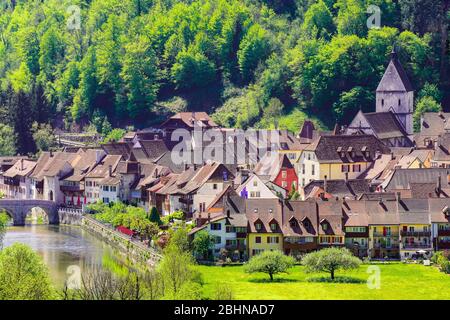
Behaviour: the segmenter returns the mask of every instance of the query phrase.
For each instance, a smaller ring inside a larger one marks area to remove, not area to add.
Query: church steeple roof
[[[376,92],[384,92],[395,91],[406,92],[413,91],[413,88],[406,73],[401,64],[397,56],[397,53],[394,46],[391,53],[391,59],[387,68],[377,88]]]

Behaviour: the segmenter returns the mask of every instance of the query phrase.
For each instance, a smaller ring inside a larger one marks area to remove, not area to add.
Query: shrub
[[[234,293],[232,287],[227,284],[221,283],[215,288],[212,298],[214,300],[233,300],[234,298]]]

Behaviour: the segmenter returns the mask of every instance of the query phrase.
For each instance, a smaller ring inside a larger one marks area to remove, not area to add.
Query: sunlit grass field
[[[219,283],[227,283],[233,290],[235,299],[266,300],[286,299],[290,300],[323,299],[361,299],[365,300],[384,299],[450,299],[450,276],[439,271],[436,267],[413,264],[391,263],[389,264],[379,264],[381,280],[379,289],[369,289],[366,281],[371,274],[367,273],[368,265],[361,265],[359,269],[353,271],[337,272],[337,276],[345,276],[361,280],[360,283],[342,283],[310,282],[307,278],[317,278],[328,274],[305,274],[302,266],[296,266],[290,270],[290,274],[282,274],[275,276],[274,282],[270,283],[266,274],[245,274],[242,266],[215,267],[207,266],[197,266],[203,275],[204,283],[204,295],[210,298]]]

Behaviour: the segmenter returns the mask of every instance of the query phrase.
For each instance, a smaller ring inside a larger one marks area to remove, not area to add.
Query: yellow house
[[[382,154],[388,154],[390,151],[382,142],[372,135],[331,135],[327,136],[321,136],[303,150],[298,163],[298,168],[299,186],[303,187],[313,180],[336,179],[355,179],[368,169],[375,159]]]
[[[369,225],[369,256],[372,258],[383,258],[387,257],[392,258],[399,258],[399,225],[387,224],[378,224],[376,225]]]
[[[256,255],[266,250],[283,250],[282,216],[282,209],[280,199],[246,199],[246,215],[248,220],[249,228],[247,247],[249,257]]]
[[[250,257],[258,254],[264,251],[269,250],[278,250],[282,251],[283,247],[283,237],[282,233],[248,233],[248,256]]]

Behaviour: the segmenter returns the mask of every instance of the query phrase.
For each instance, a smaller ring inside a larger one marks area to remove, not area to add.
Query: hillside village
[[[119,201],[141,207],[148,211],[154,206],[162,217],[182,210],[193,227],[189,233],[193,238],[201,230],[205,230],[216,239],[212,254],[217,257],[225,250],[236,260],[245,260],[265,250],[280,250],[289,255],[298,256],[317,249],[333,246],[347,247],[358,257],[405,259],[420,253],[428,254],[436,250],[450,249],[450,113],[423,113],[420,133],[413,133],[414,90],[394,51],[376,92],[376,111],[371,113],[359,112],[347,127],[336,127],[331,131],[319,131],[308,119],[295,134],[284,130],[274,131],[279,137],[279,148],[268,170],[264,170],[266,157],[259,157],[256,164],[248,162],[248,157],[235,157],[233,163],[225,163],[211,159],[195,164],[175,163],[171,155],[176,145],[170,136],[177,129],[209,131],[224,135],[235,129],[220,128],[205,112],[181,112],[169,118],[157,128],[127,133],[121,140],[104,144],[98,148],[66,147],[63,151],[42,152],[36,161],[21,156],[0,158],[0,190],[8,199],[40,199],[54,201],[60,206],[79,210],[95,202],[111,203]],[[211,143],[193,147],[204,153],[207,148],[218,147],[229,154],[229,140],[218,146]],[[237,147],[237,152],[248,152],[245,144]]]

